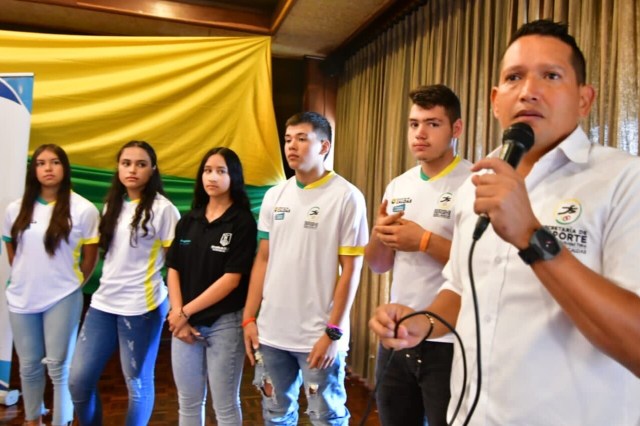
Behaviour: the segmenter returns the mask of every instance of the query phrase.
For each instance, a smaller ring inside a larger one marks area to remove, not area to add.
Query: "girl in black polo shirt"
[[[169,294],[171,310],[168,316],[169,328],[172,333],[172,363],[174,378],[178,392],[180,425],[203,425],[208,378],[218,425],[242,425],[239,393],[244,357],[243,333],[241,328],[242,310],[245,301],[250,273],[256,248],[257,229],[245,190],[241,163],[235,152],[227,148],[214,148],[205,154],[197,173],[192,210],[179,221],[173,242],[167,256]]]

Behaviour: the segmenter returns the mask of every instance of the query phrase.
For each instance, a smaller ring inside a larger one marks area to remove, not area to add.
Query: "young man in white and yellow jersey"
[[[344,385],[345,359],[349,341],[349,313],[359,281],[364,249],[368,239],[365,201],[360,191],[340,176],[325,168],[324,160],[331,147],[331,128],[326,118],[316,113],[306,112],[292,116],[287,122],[285,138],[285,153],[288,164],[295,172],[295,176],[269,190],[264,197],[258,225],[259,248],[252,272],[243,320],[246,350],[252,364],[257,362],[255,384],[263,392],[263,414],[266,424],[296,424],[298,415],[298,397],[300,385],[304,382],[309,415],[313,423],[348,425],[349,413],[345,405],[346,395]]]
[[[390,302],[405,304],[417,309],[431,302],[444,281],[442,270],[449,256],[454,222],[454,214],[458,188],[470,174],[471,163],[455,155],[455,141],[462,131],[461,109],[458,96],[444,85],[420,86],[409,94],[412,103],[408,121],[408,144],[412,154],[419,164],[391,181],[387,186],[370,241],[365,251],[365,257],[372,271],[382,273],[393,270]],[[384,367],[392,354],[390,350],[380,346],[377,359],[377,381],[380,382],[376,397],[381,422],[384,426],[395,425],[423,425],[427,420],[430,426],[446,425],[446,412],[450,397],[449,384],[453,351],[453,335],[448,334],[439,338],[424,340],[416,347],[400,351],[394,355],[385,375]]]

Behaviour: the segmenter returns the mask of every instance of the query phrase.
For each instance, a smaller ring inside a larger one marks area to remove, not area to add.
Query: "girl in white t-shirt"
[[[100,225],[100,247],[105,254],[99,289],[94,293],[78,339],[78,343],[71,367],[70,389],[80,425],[102,425],[102,409],[97,390],[97,383],[106,364],[115,350],[119,348],[121,366],[129,393],[129,402],[126,425],[146,425],[152,413],[154,402],[154,370],[163,323],[168,311],[167,291],[161,274],[166,250],[171,244],[179,215],[177,209],[164,195],[155,152],[147,142],[131,141],[123,146],[117,156],[118,168],[109,191]]]
[[[75,343],[82,307],[81,286],[90,276],[96,264],[97,254],[99,212],[93,204],[72,191],[69,160],[63,149],[56,145],[48,144],[37,148],[28,167],[23,197],[8,205],[5,217],[3,235],[12,269],[6,292],[10,321],[19,360],[21,382],[25,411],[25,425],[40,425],[44,410],[43,399],[45,384],[45,365],[53,384],[54,396],[52,425],[65,425],[73,421],[73,406],[68,388],[69,366]]]

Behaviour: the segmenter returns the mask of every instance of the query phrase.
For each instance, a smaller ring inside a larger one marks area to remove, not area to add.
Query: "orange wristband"
[[[246,327],[249,324],[256,321],[256,319],[255,317],[251,317],[246,319],[242,322],[242,328]]]
[[[429,244],[432,233],[429,231],[425,231],[422,236],[420,241],[419,250],[422,252],[426,252],[427,248]]]

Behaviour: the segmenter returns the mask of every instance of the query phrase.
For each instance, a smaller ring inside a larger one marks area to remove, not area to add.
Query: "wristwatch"
[[[334,327],[328,326],[325,328],[325,332],[330,339],[334,341],[338,340],[342,337],[343,333],[341,329],[337,327]]]
[[[523,261],[528,265],[540,260],[549,260],[554,258],[561,250],[561,244],[555,237],[548,228],[543,226],[537,229],[530,238],[528,247],[518,252]]]

